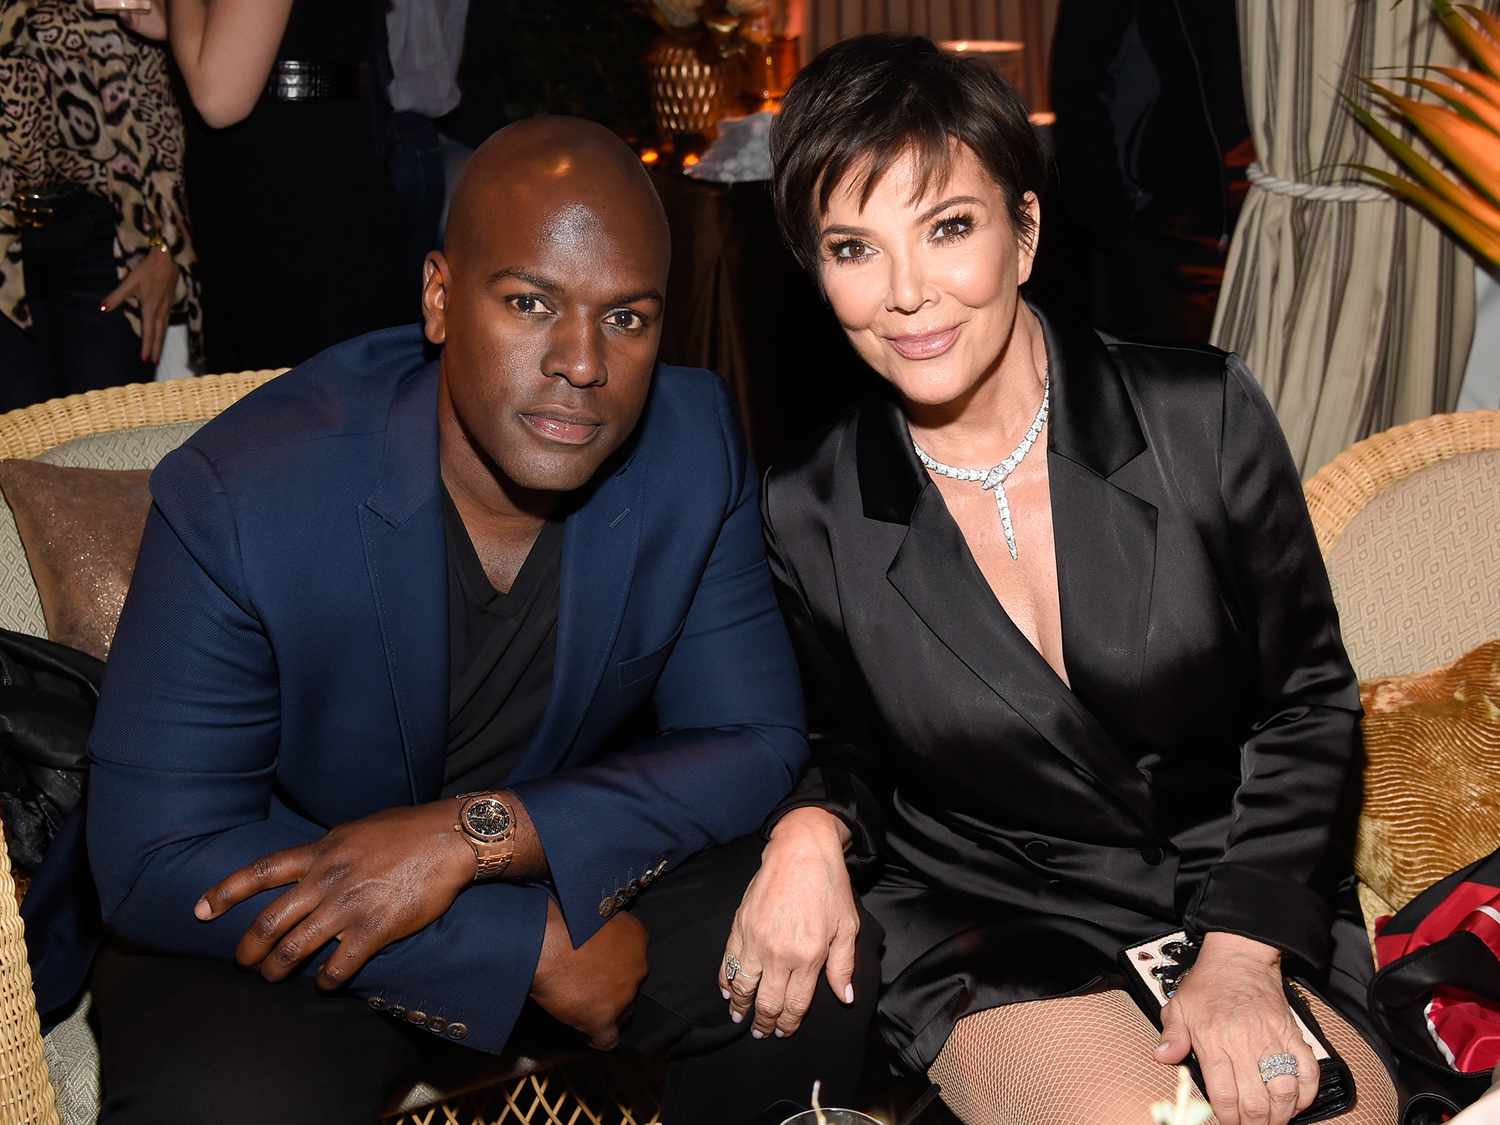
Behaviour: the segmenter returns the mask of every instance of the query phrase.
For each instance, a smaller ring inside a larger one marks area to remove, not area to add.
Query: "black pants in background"
[[[391,1092],[424,1072],[447,1071],[474,1053],[375,1012],[357,997],[322,995],[303,977],[272,985],[233,964],[147,954],[116,943],[99,955],[91,982],[101,1054],[102,1125],[260,1125],[271,1120],[281,1125],[371,1125]],[[821,979],[805,1024],[792,1038],[756,1040],[729,1019],[716,979],[725,939],[743,890],[758,867],[761,841],[749,837],[688,860],[639,897],[632,911],[648,928],[650,969],[623,1035],[622,1050],[669,1058],[664,1125],[772,1125],[807,1105],[814,1079],[821,1079],[824,1105],[850,1104],[861,1071],[879,979],[880,927],[866,917],[860,937],[853,1007],[839,1003]],[[528,1028],[554,1036],[563,1030],[530,1005],[511,1043],[526,1050]]]
[[[119,283],[114,255],[115,221],[112,205],[100,198],[81,192],[65,200],[45,227],[25,230],[22,239],[22,263],[33,326],[27,331],[0,315],[0,412],[82,391],[150,380],[153,371],[140,358],[141,342],[121,309],[101,313],[99,305]]]

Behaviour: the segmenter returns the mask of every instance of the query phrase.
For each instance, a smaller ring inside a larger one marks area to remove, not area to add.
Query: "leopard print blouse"
[[[94,14],[90,0],[0,0],[0,311],[24,328],[30,325],[22,265],[21,229],[13,204],[18,189],[76,184],[113,203],[116,216],[115,260],[121,281],[140,256],[151,251],[152,233],[161,235],[180,270],[172,319],[189,324],[191,361],[197,366],[202,356],[202,319],[197,266],[190,233],[183,183],[184,130],[171,87],[164,48],[132,36],[114,17]],[[134,302],[123,307],[138,336],[142,325]]]

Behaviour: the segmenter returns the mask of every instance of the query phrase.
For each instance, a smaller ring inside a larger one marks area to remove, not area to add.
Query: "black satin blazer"
[[[991,593],[941,495],[918,463],[899,407],[883,396],[860,405],[799,462],[767,474],[763,511],[771,565],[808,685],[814,762],[784,810],[813,803],[839,814],[855,832],[850,858],[865,905],[886,930],[884,1031],[914,1070],[931,1063],[956,1018],[997,1003],[1071,991],[1109,971],[1120,946],[1177,928],[1231,931],[1279,946],[1314,977],[1328,962],[1333,889],[1349,865],[1347,827],[1356,802],[1359,696],[1295,468],[1270,407],[1239,359],[1216,350],[1121,343],[1042,314],[1053,389],[1047,452],[1068,689],[1019,631]]]

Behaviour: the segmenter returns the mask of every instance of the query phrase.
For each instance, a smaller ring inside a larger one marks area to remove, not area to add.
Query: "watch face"
[[[507,833],[511,825],[511,816],[506,806],[499,799],[488,797],[477,800],[468,805],[464,812],[465,828],[473,835],[486,839],[499,839]]]

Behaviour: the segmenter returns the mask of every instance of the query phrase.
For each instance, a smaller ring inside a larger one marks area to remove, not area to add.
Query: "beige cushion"
[[[153,468],[166,454],[181,444],[201,426],[202,422],[186,422],[114,431],[86,436],[61,444],[38,455],[37,461],[66,466],[107,469],[132,469]]]
[[[1499,638],[1480,645],[1451,664],[1421,673],[1375,679],[1361,684],[1365,749],[1364,794],[1355,860],[1360,879],[1397,910],[1445,876],[1500,847],[1500,789],[1493,781],[1500,773],[1500,642]]]
[[[1485,451],[1453,457],[1411,475],[1378,495],[1350,521],[1326,558],[1345,640],[1356,673],[1363,680],[1413,672],[1448,663],[1486,640],[1500,636],[1500,466],[1500,451]]]
[[[199,421],[117,431],[79,438],[44,452],[36,460],[65,466],[123,469],[151,468],[168,452],[180,444],[200,426]],[[36,636],[47,636],[42,607],[11,511],[0,501],[0,627]]]

